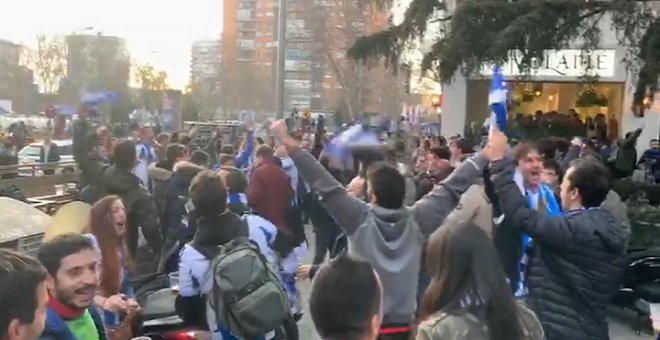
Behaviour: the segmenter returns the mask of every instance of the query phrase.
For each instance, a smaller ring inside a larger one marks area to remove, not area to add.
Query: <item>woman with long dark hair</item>
[[[421,314],[422,320],[417,337],[418,340],[454,339],[487,340],[543,340],[543,331],[539,321],[533,312],[513,299],[510,288],[491,240],[482,229],[473,224],[444,226],[430,236],[426,250],[426,268],[432,279],[423,297],[421,304]]]
[[[134,293],[129,280],[129,271],[132,267],[133,263],[127,248],[125,239],[126,223],[126,212],[122,201],[118,196],[110,195],[101,199],[92,207],[90,224],[91,234],[87,236],[92,240],[100,256],[98,273],[100,278],[98,291],[95,300],[96,305],[105,311],[104,321],[107,326],[116,326],[120,322],[118,313],[125,313],[131,308],[136,308],[137,304],[134,299]]]

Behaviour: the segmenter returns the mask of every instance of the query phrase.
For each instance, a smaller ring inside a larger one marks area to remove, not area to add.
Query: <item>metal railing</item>
[[[70,162],[63,162],[41,163],[12,165],[0,166],[0,188],[14,186],[20,189],[23,194],[27,197],[36,197],[57,194],[57,186],[65,186],[69,183],[76,183],[78,180],[78,168],[76,163],[72,161]]]
[[[19,174],[24,176],[27,175],[34,177],[38,175],[41,175],[50,170],[54,171],[55,173],[62,172],[76,172],[78,167],[76,161],[61,161],[59,162],[35,163],[26,164],[6,165],[0,166],[0,175],[4,175],[1,178],[5,179],[7,175]]]

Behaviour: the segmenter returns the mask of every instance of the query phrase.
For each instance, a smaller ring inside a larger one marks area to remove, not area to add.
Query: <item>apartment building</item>
[[[193,43],[191,49],[190,81],[197,82],[212,79],[217,80],[220,73],[221,53],[221,44],[219,40],[201,40]]]
[[[330,0],[287,0],[287,8],[285,62],[285,110],[296,108],[300,110],[305,108],[333,110],[340,108],[345,101],[346,86],[355,82],[356,74],[352,71],[351,62],[346,57],[346,51],[359,36],[386,27],[388,14],[380,12],[381,16],[374,16],[374,11],[359,7],[357,0],[334,1]],[[223,58],[225,67],[231,67],[236,63],[246,64],[259,70],[260,78],[273,84],[272,89],[275,90],[275,77],[277,61],[278,11],[278,0],[224,0]],[[373,72],[360,67],[362,83],[367,84],[369,75]]]

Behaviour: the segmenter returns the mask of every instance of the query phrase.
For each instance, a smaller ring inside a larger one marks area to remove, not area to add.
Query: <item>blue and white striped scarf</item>
[[[527,207],[536,210],[538,209],[538,204],[542,199],[545,204],[545,209],[547,214],[552,217],[561,215],[561,210],[554,194],[551,188],[544,184],[540,184],[538,193],[535,195],[527,195]],[[533,252],[533,240],[528,234],[523,234],[522,240],[523,250],[523,255],[520,261],[519,266],[520,279],[518,284],[518,288],[514,295],[517,297],[521,297],[528,294],[527,277],[527,267],[530,258]]]

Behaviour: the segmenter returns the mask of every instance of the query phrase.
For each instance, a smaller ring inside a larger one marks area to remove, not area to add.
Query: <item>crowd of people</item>
[[[312,133],[293,133],[284,121],[273,122],[270,141],[255,138],[249,125],[241,146],[222,145],[216,137],[209,146],[194,146],[185,134],[155,136],[147,126],[138,130],[138,138],[112,141],[109,131],[95,128],[83,113],[73,125],[74,155],[81,172],[81,200],[93,204],[88,234],[63,234],[43,244],[36,258],[0,249],[0,306],[12,306],[0,312],[0,331],[3,339],[120,339],[127,331],[125,325],[141,312],[130,279],[141,272],[177,273],[178,281],[177,313],[186,323],[209,330],[215,339],[299,339],[297,325],[303,310],[296,282],[312,279],[309,311],[320,338],[328,340],[468,339],[529,340],[609,339],[605,309],[621,284],[630,229],[623,203],[612,189],[611,169],[625,171],[616,161],[607,165],[590,141],[576,138],[563,148],[557,144],[519,142],[512,150],[504,133],[493,131],[482,148],[475,148],[467,138],[424,138],[409,142],[403,138],[351,149],[351,162],[332,156],[322,126]],[[300,263],[308,249],[304,223],[312,222],[316,243],[312,264]],[[145,238],[149,252],[139,252],[140,232]]]

